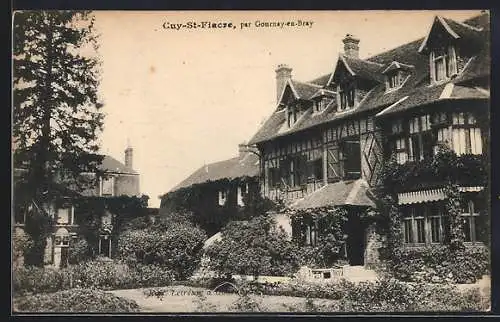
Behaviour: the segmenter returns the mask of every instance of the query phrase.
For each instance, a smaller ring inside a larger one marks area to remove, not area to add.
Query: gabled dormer
[[[307,111],[314,105],[314,101],[311,99],[321,88],[321,86],[315,84],[299,82],[292,79],[291,74],[292,69],[286,65],[282,64],[276,69],[277,89],[277,110],[284,113],[286,117],[286,124],[282,130],[291,129]]]
[[[396,61],[392,61],[382,72],[385,78],[386,92],[388,92],[396,90],[403,86],[403,85],[410,76],[412,70],[415,66],[404,64]]]
[[[343,39],[344,47],[344,54],[339,55],[335,70],[332,74],[327,86],[336,85],[337,107],[338,112],[356,108],[368,92],[377,85],[383,82],[383,75],[380,74],[380,70],[383,66],[380,64],[360,59],[359,56],[359,39],[358,39],[349,34]]]
[[[333,103],[333,101],[336,97],[336,93],[332,91],[325,89],[322,88],[317,91],[311,98],[312,102],[312,112],[313,114],[317,114],[321,113],[326,110],[326,109],[329,105]]]
[[[438,16],[436,16],[427,34],[418,51],[424,55],[428,55],[429,59],[429,65],[430,83],[432,84],[445,82],[455,77],[464,70],[474,55],[480,51],[484,43],[482,29],[449,19]]]

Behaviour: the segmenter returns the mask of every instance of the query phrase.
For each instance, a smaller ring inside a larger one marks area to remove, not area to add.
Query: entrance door
[[[103,235],[100,237],[99,246],[99,255],[103,255],[102,256],[111,258],[111,239],[109,235]]]
[[[69,248],[67,247],[61,247],[61,256],[60,267],[63,268],[67,267],[68,261],[69,252]]]
[[[346,249],[347,247],[347,258],[351,266],[355,266],[364,265],[364,258],[365,240],[364,233],[365,235],[365,230],[364,226],[359,217],[358,213],[350,211],[346,230],[348,235]]]

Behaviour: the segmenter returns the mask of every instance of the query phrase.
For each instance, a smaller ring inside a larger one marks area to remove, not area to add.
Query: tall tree
[[[43,205],[55,200],[61,193],[61,189],[83,190],[96,178],[81,176],[85,172],[100,173],[98,166],[102,159],[98,154],[98,133],[102,130],[103,118],[97,92],[99,82],[100,66],[97,54],[98,47],[93,14],[87,11],[22,11],[14,13],[13,26],[13,123],[12,134],[14,143],[13,160],[15,169],[23,169],[21,173],[15,173],[15,185],[14,196],[15,212],[26,212],[27,204]],[[42,264],[47,235],[51,227],[50,220],[40,205],[39,211],[28,212],[25,229],[34,241],[32,249],[28,253],[29,263],[34,264]]]
[[[99,81],[100,63],[97,57],[98,44],[94,24],[95,18],[90,11],[26,11],[14,13],[13,30],[13,137],[16,147],[14,153],[14,167],[29,169],[22,177],[25,186],[31,188],[24,192],[36,200],[54,197],[53,183],[62,179],[68,184],[83,189],[85,184],[80,173],[85,172],[96,172],[102,157],[97,155],[98,147],[97,136],[103,125],[103,116],[97,93]]]

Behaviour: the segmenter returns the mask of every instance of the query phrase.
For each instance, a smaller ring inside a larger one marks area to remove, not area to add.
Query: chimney
[[[127,147],[125,150],[125,166],[131,169],[133,169],[133,149],[130,145],[130,143],[128,143]]]
[[[244,156],[248,149],[246,143],[244,142],[240,144],[238,144],[239,159],[240,158],[242,158]]]
[[[342,41],[344,44],[344,54],[349,57],[354,58],[359,58],[359,44],[360,40],[356,38],[352,35],[348,33]]]
[[[277,96],[276,103],[279,103],[279,100],[286,82],[290,79],[292,78],[291,71],[292,73],[292,68],[285,64],[279,64],[275,70],[276,74],[276,83],[277,87],[276,89],[277,93],[276,94]]]

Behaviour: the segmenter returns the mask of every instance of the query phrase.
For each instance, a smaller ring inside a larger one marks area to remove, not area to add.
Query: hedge
[[[139,264],[130,266],[119,262],[106,262],[92,261],[83,263],[63,269],[57,270],[50,268],[28,267],[22,267],[14,269],[13,274],[13,290],[15,294],[36,293],[46,293],[55,292],[68,289],[74,287],[93,288],[107,290],[159,286],[166,286],[171,284],[173,273],[165,268],[155,265],[145,265]]]
[[[437,283],[449,282],[450,283],[474,283],[484,275],[489,273],[490,269],[490,265],[489,250],[485,247],[466,247],[464,250],[452,252],[447,246],[432,246],[434,247],[412,248],[399,248],[394,252],[391,267],[391,271],[394,277],[401,280],[406,281],[420,282],[421,281]]]

